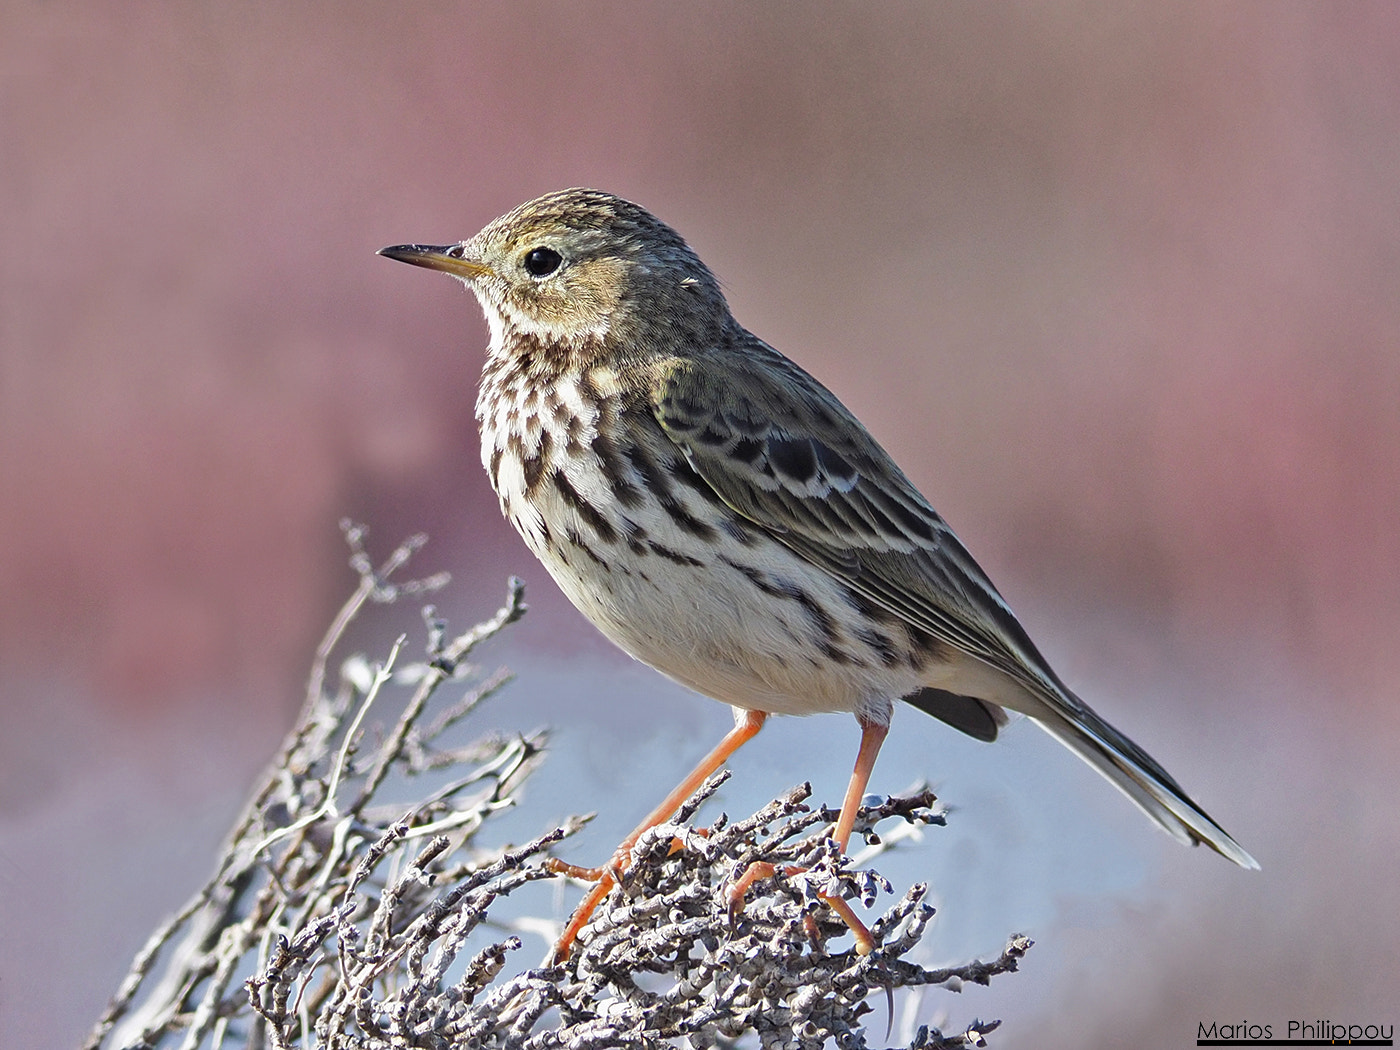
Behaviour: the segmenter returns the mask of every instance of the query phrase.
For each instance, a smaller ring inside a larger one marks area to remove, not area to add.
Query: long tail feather
[[[1258,862],[1191,799],[1167,772],[1142,749],[1074,697],[1077,707],[1072,720],[1062,711],[1047,706],[1031,715],[1039,724],[1088,763],[1175,838],[1188,844],[1204,844],[1245,869],[1259,870]]]

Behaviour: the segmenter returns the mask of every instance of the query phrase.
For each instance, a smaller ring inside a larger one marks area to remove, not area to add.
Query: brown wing
[[[799,555],[843,580],[855,591],[933,637],[1004,672],[1050,702],[1078,710],[989,580],[946,524],[859,421],[820,383],[757,339],[751,347],[706,358],[702,367],[689,360],[671,359],[660,364],[652,384],[652,409],[665,432],[682,450],[695,470],[729,506],[767,531]]]

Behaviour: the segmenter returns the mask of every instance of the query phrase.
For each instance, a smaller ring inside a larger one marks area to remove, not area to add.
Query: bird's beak
[[[492,275],[492,270],[480,263],[461,256],[462,245],[440,246],[410,244],[385,247],[379,250],[376,254],[403,262],[447,273],[469,281]]]

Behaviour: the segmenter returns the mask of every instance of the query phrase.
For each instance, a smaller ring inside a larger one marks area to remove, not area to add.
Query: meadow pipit
[[[492,335],[477,404],[483,461],[504,513],[574,604],[619,647],[673,679],[735,707],[736,727],[618,849],[619,866],[642,830],[662,821],[774,713],[853,712],[863,732],[858,758],[833,836],[844,849],[896,700],[904,700],[979,740],[994,740],[1008,708],[1025,713],[1100,772],[1176,839],[1207,845],[1247,869],[1258,865],[1149,755],[1084,704],[1052,670],[993,585],[940,517],[863,425],[817,380],[736,322],[713,275],[675,231],[635,204],[602,192],[573,188],[526,203],[455,246],[389,246],[379,254],[457,276],[478,296]],[[581,905],[558,947],[560,957],[612,882],[610,872],[598,868],[599,883]]]

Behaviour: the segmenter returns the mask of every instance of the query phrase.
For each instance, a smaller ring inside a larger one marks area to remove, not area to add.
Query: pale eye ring
[[[523,258],[523,266],[532,277],[541,278],[548,276],[556,271],[563,262],[563,258],[560,253],[549,247],[539,246],[528,251]]]

